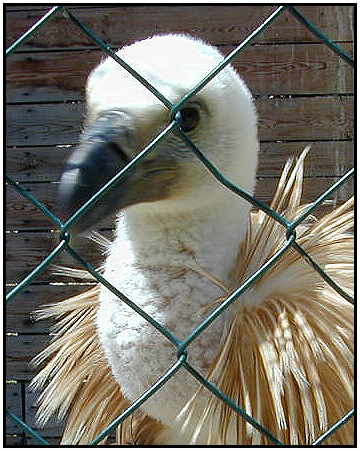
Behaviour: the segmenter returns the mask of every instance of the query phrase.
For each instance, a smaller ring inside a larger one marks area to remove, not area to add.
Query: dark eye
[[[179,111],[181,119],[181,129],[185,132],[189,132],[196,128],[200,120],[200,115],[198,109],[191,107],[186,107]]]

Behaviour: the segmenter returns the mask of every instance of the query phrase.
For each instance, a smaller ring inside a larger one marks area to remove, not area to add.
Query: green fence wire
[[[330,196],[353,176],[355,169],[351,170],[320,196],[297,218],[291,222],[230,181],[210,162],[181,129],[178,112],[183,105],[198,92],[227,65],[232,61],[275,21],[286,11],[290,13],[333,51],[349,64],[354,67],[354,60],[308,20],[292,5],[279,6],[269,17],[215,68],[176,104],[169,101],[146,80],[117,55],[113,51],[110,46],[102,40],[91,30],[83,24],[64,5],[54,7],[23,35],[7,49],[6,56],[11,55],[42,26],[55,15],[61,12],[75,24],[106,53],[131,74],[157,97],[171,111],[171,123],[122,170],[118,173],[64,223],[33,195],[8,175],[5,180],[23,196],[39,209],[61,230],[60,241],[57,247],[29,274],[7,295],[6,302],[12,300],[29,284],[45,270],[59,254],[65,250],[98,280],[156,328],[176,347],[178,359],[168,371],[89,444],[94,445],[99,443],[168,381],[180,368],[184,368],[211,392],[263,434],[275,445],[287,445],[281,442],[215,385],[201,375],[187,361],[187,348],[197,337],[243,293],[291,248],[295,249],[321,276],[333,288],[348,301],[353,303],[353,298],[340,287],[313,259],[296,241],[296,227],[301,223]],[[184,341],[180,340],[109,283],[93,266],[82,258],[70,245],[70,234],[66,231],[75,222],[103,196],[112,189],[158,145],[167,135],[175,132],[182,138],[189,148],[210,171],[219,182],[235,193],[266,213],[283,226],[287,240],[279,251],[244,282],[238,289],[233,292],[201,323],[194,329]],[[311,444],[320,445],[355,415],[353,408]],[[42,445],[51,444],[13,413],[7,410],[8,417]]]

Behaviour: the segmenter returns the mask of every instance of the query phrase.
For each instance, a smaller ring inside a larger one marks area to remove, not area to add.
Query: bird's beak
[[[67,162],[61,178],[58,194],[58,199],[63,215],[67,219],[131,161],[131,157],[114,141],[116,135],[116,142],[121,142],[118,133],[128,135],[130,131],[125,127],[112,127],[112,121],[106,121],[102,120],[94,123],[84,134],[81,143],[74,151]],[[71,232],[76,234],[88,231],[94,227],[99,222],[111,214],[134,204],[142,202],[150,202],[166,198],[171,184],[176,176],[176,161],[170,156],[156,151],[135,167],[82,215],[70,228]]]

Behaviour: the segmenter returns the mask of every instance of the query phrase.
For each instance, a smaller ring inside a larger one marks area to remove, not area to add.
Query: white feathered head
[[[125,69],[108,56],[90,75],[87,84],[87,119],[80,145],[70,158],[61,181],[60,198],[67,214],[72,213],[88,199],[142,150],[172,121],[172,111]],[[204,155],[223,173],[251,193],[254,187],[258,148],[256,113],[250,92],[232,67],[228,65],[197,93],[181,106],[179,111],[183,130]],[[100,219],[113,212],[135,204],[147,202],[157,202],[157,209],[168,208],[170,200],[172,211],[189,209],[219,200],[217,195],[223,195],[225,190],[211,175],[176,132],[172,132],[122,181],[90,210],[74,227],[74,231],[82,231],[91,227]],[[223,56],[214,48],[192,38],[180,35],[166,35],[152,37],[121,49],[117,54],[174,105],[178,102],[223,60]]]

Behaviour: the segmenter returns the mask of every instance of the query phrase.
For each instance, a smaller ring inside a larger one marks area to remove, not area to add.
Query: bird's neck
[[[134,264],[154,266],[192,266],[196,265],[209,272],[216,277],[226,282],[233,266],[238,252],[240,242],[244,236],[247,224],[249,206],[237,197],[229,196],[213,204],[193,206],[193,208],[175,212],[163,209],[157,210],[155,203],[152,208],[145,204],[130,208],[119,222],[116,244],[119,250],[126,245]]]

